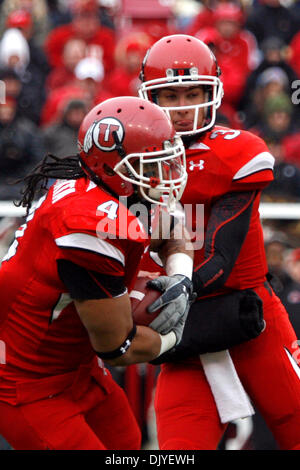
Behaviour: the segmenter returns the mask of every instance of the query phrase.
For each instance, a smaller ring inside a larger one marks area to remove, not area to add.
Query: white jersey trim
[[[92,181],[90,181],[88,186],[86,190],[86,192],[90,191],[90,190],[95,188],[96,187],[98,186]]]
[[[284,349],[293,368],[297,375],[299,380],[300,380],[300,368],[296,361],[288,350],[284,347]]]
[[[211,148],[205,144],[201,142],[197,142],[193,144],[188,148],[191,149],[201,149],[208,150]]]
[[[118,298],[123,296],[128,293],[128,291],[126,287],[124,291],[124,292],[115,296],[112,297],[114,298]]]
[[[98,254],[105,255],[116,260],[125,266],[125,257],[123,253],[117,248],[108,242],[106,241],[90,235],[82,233],[72,233],[55,239],[56,244],[60,247],[73,248],[78,248],[83,249],[88,251],[92,251]]]
[[[150,251],[149,253],[150,257],[155,263],[161,267],[163,267],[163,263],[161,259],[157,253],[153,251]]]
[[[254,157],[241,168],[237,172],[234,176],[233,180],[241,179],[250,175],[257,172],[269,169],[273,170],[275,160],[273,156],[268,152],[262,152]]]

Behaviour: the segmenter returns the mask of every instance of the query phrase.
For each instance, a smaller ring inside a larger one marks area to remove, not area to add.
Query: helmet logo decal
[[[86,153],[90,152],[89,151],[92,147],[93,143],[92,136],[92,132],[95,125],[95,121],[89,128],[85,135],[83,145],[83,151]]]
[[[190,76],[192,80],[193,79],[198,79],[197,74],[198,76],[198,68],[196,67],[192,67],[190,68],[170,68],[166,69],[166,76],[168,79],[172,79],[177,76]]]
[[[84,140],[83,147],[84,152],[88,153],[88,151],[92,148],[93,144],[101,150],[108,152],[115,150],[116,144],[113,134],[114,130],[117,134],[120,144],[123,140],[125,135],[124,127],[120,121],[113,117],[107,117],[93,123],[90,127],[86,133]]]

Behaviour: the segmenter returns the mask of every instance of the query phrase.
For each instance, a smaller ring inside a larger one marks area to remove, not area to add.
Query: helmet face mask
[[[187,180],[187,174],[185,168],[186,164],[185,157],[185,150],[181,139],[175,135],[173,144],[171,141],[165,141],[163,150],[149,151],[142,153],[135,153],[126,155],[120,162],[115,165],[114,170],[122,179],[138,186],[142,198],[150,202],[166,206],[170,209],[174,203],[180,199],[185,187]]]
[[[144,60],[140,77],[142,81],[139,90],[139,96],[150,101],[160,104],[158,100],[159,91],[165,88],[172,89],[170,88],[178,89],[184,87],[203,87],[206,96],[206,100],[191,105],[183,106],[162,106],[162,108],[167,114],[170,119],[171,117],[170,112],[175,111],[190,110],[194,110],[194,116],[192,129],[177,131],[178,135],[190,135],[205,131],[213,127],[216,117],[216,111],[221,104],[223,93],[223,86],[221,80],[219,79],[220,71],[215,58],[208,46],[198,39],[185,35],[174,35],[163,38],[155,44],[147,53]],[[205,118],[201,124],[198,123],[199,110],[204,109]]]
[[[93,108],[84,119],[79,130],[78,143],[81,166],[88,176],[98,185],[112,193],[115,197],[124,196],[128,197],[136,193],[142,199],[171,208],[180,198],[185,186],[187,178],[184,146],[180,138],[175,133],[173,126],[161,108],[154,104],[135,97],[121,97],[107,100]]]

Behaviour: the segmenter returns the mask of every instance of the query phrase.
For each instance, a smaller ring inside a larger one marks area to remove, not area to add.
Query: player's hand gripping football
[[[152,288],[164,293],[148,307],[148,311],[151,313],[163,308],[160,313],[148,326],[162,334],[168,334],[171,330],[175,332],[177,341],[176,344],[178,344],[182,337],[185,321],[191,304],[194,300],[193,287],[192,283],[187,276],[177,274],[172,276],[161,276],[148,282],[147,285]]]

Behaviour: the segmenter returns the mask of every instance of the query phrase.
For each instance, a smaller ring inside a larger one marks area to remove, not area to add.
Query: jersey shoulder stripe
[[[201,142],[197,142],[189,146],[190,151],[191,150],[200,149],[206,150],[210,150],[210,147],[207,145]]]
[[[275,160],[273,156],[268,152],[262,152],[255,156],[248,162],[237,171],[233,177],[234,181],[244,178],[252,174],[265,170],[273,170]]]
[[[62,236],[55,239],[56,245],[61,248],[75,248],[94,252],[98,254],[106,256],[112,258],[122,264],[122,266],[125,266],[125,257],[123,253],[116,247],[111,244],[107,241],[84,233],[71,233],[71,234]]]

